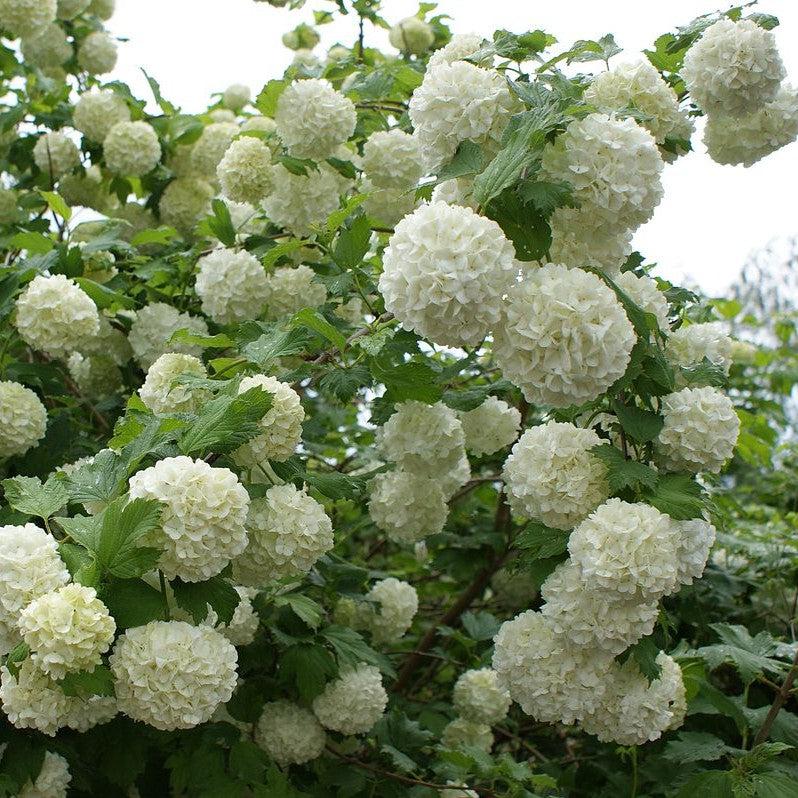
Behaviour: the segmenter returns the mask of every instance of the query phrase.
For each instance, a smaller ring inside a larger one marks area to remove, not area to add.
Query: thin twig
[[[767,740],[772,727],[782,707],[789,697],[798,671],[798,650],[797,650],[791,667],[768,712],[764,722],[753,742],[754,747]]]

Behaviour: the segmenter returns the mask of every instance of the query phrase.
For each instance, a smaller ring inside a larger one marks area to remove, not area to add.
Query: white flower
[[[65,725],[65,719],[68,712],[70,701],[59,685],[53,682],[42,672],[36,668],[30,658],[23,661],[16,677],[4,666],[0,669],[0,704],[10,723],[18,729],[32,728],[52,737],[59,728]]]
[[[115,0],[91,0],[89,8],[89,12],[97,16],[102,20],[106,21],[112,17],[115,9]]]
[[[374,186],[381,188],[401,189],[406,190],[415,186],[423,173],[423,165],[418,143],[415,137],[397,128],[387,131],[379,131],[372,133],[364,144],[362,162],[363,171]]]
[[[320,162],[331,156],[339,145],[345,142],[354,132],[356,121],[356,112],[354,104],[325,80],[315,78],[293,82],[278,97],[275,119],[278,134],[290,155],[299,158],[309,158]]]
[[[465,671],[458,679],[453,689],[453,700],[454,708],[462,718],[475,722],[491,725],[501,722],[507,715],[511,702],[510,694],[499,682],[496,672],[489,668]]]
[[[245,377],[241,382],[238,390],[239,394],[258,386],[272,395],[272,405],[259,423],[262,433],[235,450],[232,457],[239,466],[252,469],[269,460],[284,461],[292,455],[301,441],[302,426],[305,416],[299,396],[287,383],[281,382],[274,377],[261,374]]]
[[[152,303],[138,311],[131,327],[128,339],[138,364],[144,369],[148,369],[163,353],[170,352],[189,354],[199,357],[202,353],[201,347],[188,344],[173,343],[169,340],[175,332],[181,329],[187,329],[190,333],[202,336],[208,336],[208,329],[204,320],[180,312],[174,307],[161,303]]]
[[[57,17],[63,20],[72,20],[87,9],[89,7],[91,0],[58,0]]]
[[[220,633],[204,625],[196,626],[180,621],[157,621],[127,630],[117,641],[109,661],[115,680],[115,688],[120,712],[162,730],[191,728],[207,721],[219,705],[227,702],[231,697],[236,684],[237,653],[232,644]]]
[[[705,359],[728,375],[732,362],[732,340],[719,321],[684,325],[669,333],[666,350],[666,354],[670,362],[677,368],[688,368],[701,364]]]
[[[732,455],[739,433],[740,421],[729,398],[714,387],[686,388],[666,396],[662,400],[663,427],[655,443],[660,462],[667,470],[696,472],[703,471],[718,473]]]
[[[66,707],[60,717],[60,725],[65,726],[80,732],[84,732],[91,728],[108,722],[116,716],[118,709],[115,697],[93,695],[88,697],[76,696],[68,698]],[[61,686],[52,683],[52,689],[61,691]]]
[[[455,749],[464,746],[477,748],[487,752],[491,750],[494,740],[490,727],[483,723],[461,718],[455,718],[444,727],[441,737],[442,745],[451,749]]]
[[[541,521],[548,526],[565,529],[573,527],[599,506],[609,495],[606,467],[590,450],[603,443],[594,430],[578,428],[572,424],[550,421],[545,424],[528,429],[516,443],[505,463],[503,473],[509,503],[516,514]]]
[[[263,206],[271,220],[277,225],[285,228],[297,236],[305,236],[311,232],[311,226],[322,223],[339,205],[339,190],[338,173],[321,165],[319,171],[311,171],[306,175],[295,175],[279,164],[275,167],[273,189],[271,193],[263,202]]]
[[[116,625],[107,608],[97,597],[95,589],[78,584],[68,584],[35,599],[23,609],[19,617],[19,629],[31,651],[33,664],[52,678],[61,680],[67,672],[92,669],[101,662],[101,655],[108,650],[113,640]]]
[[[97,355],[85,356],[78,352],[72,352],[67,361],[67,365],[70,376],[83,396],[100,399],[111,395],[120,389],[123,383],[123,376],[118,366],[112,359]]]
[[[211,200],[214,194],[213,188],[204,180],[192,177],[181,177],[169,183],[162,195],[158,206],[161,220],[164,224],[174,227],[184,235],[190,234],[199,219],[209,212]]]
[[[79,172],[65,175],[59,181],[58,192],[71,208],[82,207],[91,208],[101,213],[109,212],[114,199],[108,194],[104,185],[102,173],[99,167],[93,165],[83,172]],[[73,242],[77,241],[73,236]]]
[[[267,134],[276,133],[276,124],[272,118],[261,115],[247,117],[241,124],[240,129],[242,133],[247,132],[262,132]]]
[[[57,180],[61,177],[70,172],[79,165],[80,161],[79,151],[73,141],[60,131],[50,131],[39,137],[33,149],[33,156],[36,166],[53,180]]]
[[[323,507],[303,490],[299,490],[292,483],[271,487],[264,497],[252,501],[248,518],[249,542],[247,547],[234,563],[234,573],[237,580],[246,585],[258,587],[285,576],[298,576],[307,573],[319,558],[334,546],[332,524]]]
[[[412,16],[403,19],[392,27],[389,32],[389,41],[392,46],[404,53],[419,56],[424,54],[431,46],[435,39],[434,31],[430,25],[417,17]]]
[[[224,195],[234,201],[256,204],[265,198],[271,190],[274,171],[271,162],[271,149],[261,140],[251,136],[245,136],[232,142],[217,166],[217,177]]]
[[[628,229],[619,229],[602,225],[593,215],[590,205],[583,208],[572,208],[562,207],[555,209],[549,221],[552,232],[552,241],[549,251],[550,260],[555,263],[563,263],[570,267],[590,267],[600,269],[610,275],[616,275],[632,251],[632,231]]]
[[[222,102],[225,107],[235,112],[239,111],[250,102],[251,92],[248,86],[241,84],[231,84],[223,93],[222,98]]]
[[[494,396],[489,396],[474,410],[460,412],[459,416],[465,437],[465,445],[467,450],[478,456],[493,454],[513,443],[517,438],[521,423],[521,414],[517,409]]]
[[[118,55],[116,42],[104,31],[97,31],[89,34],[84,40],[78,51],[78,63],[81,69],[91,75],[99,75],[111,72],[116,65]]]
[[[495,331],[494,353],[503,376],[517,385],[529,402],[560,407],[591,401],[609,388],[626,370],[636,338],[633,327],[614,293],[597,275],[551,263],[529,273],[522,282],[509,289],[504,309],[504,318]]]
[[[313,702],[313,711],[322,725],[328,729],[347,735],[369,732],[382,716],[388,703],[388,696],[383,686],[379,670],[372,665],[361,664],[354,668],[343,670],[335,681],[328,683],[324,690]]]
[[[103,356],[120,366],[128,362],[133,355],[131,346],[125,334],[119,329],[112,326],[108,318],[101,315],[98,334],[85,341],[78,350],[84,355]]]
[[[290,66],[294,70],[299,70],[301,74],[306,74],[321,69],[321,61],[311,50],[303,48],[296,50]]]
[[[103,142],[110,131],[116,124],[130,121],[130,112],[123,98],[111,89],[91,91],[82,95],[75,106],[73,113],[74,126],[94,142]]]
[[[639,589],[647,597],[655,598],[672,592],[676,585],[678,564],[677,553],[679,537],[670,518],[651,506],[641,503],[629,503],[613,497],[600,506],[573,531],[568,542],[568,547],[572,560],[581,568],[581,577],[586,585],[624,594],[635,594]]]
[[[111,171],[118,175],[138,177],[148,173],[157,165],[161,157],[161,147],[157,134],[150,124],[142,121],[120,122],[111,128],[103,143],[103,148],[106,164]]]
[[[68,42],[65,31],[57,24],[51,23],[38,32],[35,36],[22,39],[21,46],[22,55],[26,62],[41,68],[58,68],[72,57],[73,51],[72,45]]]
[[[401,543],[412,543],[442,531],[448,512],[445,495],[438,480],[431,476],[420,475],[399,469],[376,475],[370,482],[369,515],[377,527],[384,531],[389,539]]]
[[[0,18],[3,22],[3,28],[15,37],[31,37],[56,20],[57,5],[56,0],[0,0]]]
[[[363,323],[366,315],[368,311],[364,302],[360,296],[354,296],[335,308],[335,315],[347,322],[350,325],[354,327],[360,327]]]
[[[733,21],[727,18],[722,18],[707,28],[686,54],[681,73],[693,100],[707,113],[723,113],[733,116],[741,116],[755,111],[774,98],[785,73],[773,33],[764,29],[751,20]]]
[[[364,177],[361,181],[359,192],[368,195],[363,204],[364,209],[370,218],[376,221],[380,226],[393,227],[403,218],[414,210],[417,204],[414,191],[406,189],[383,188],[375,187],[368,178]]]
[[[414,587],[409,583],[390,577],[375,583],[366,595],[366,599],[373,602],[374,611],[368,616],[368,625],[375,641],[384,643],[397,641],[403,637],[410,627],[418,609],[418,596]]]
[[[450,205],[458,205],[471,208],[473,210],[477,210],[478,204],[473,196],[473,180],[467,177],[445,180],[434,187],[431,199],[432,202],[444,202]]]
[[[236,122],[236,114],[231,110],[224,108],[218,108],[209,112],[208,115],[212,122],[217,123],[226,122],[224,123]]]
[[[284,767],[291,764],[303,764],[317,758],[323,753],[326,743],[326,733],[312,712],[289,701],[279,700],[266,703],[255,729],[255,741],[279,766]]]
[[[45,435],[47,423],[47,412],[41,401],[33,391],[18,383],[10,381],[0,381],[0,427],[3,431],[0,441],[0,458],[9,457],[23,454],[38,443]]]
[[[704,143],[711,158],[717,163],[750,166],[781,148],[795,141],[798,136],[798,91],[790,85],[783,85],[773,100],[752,113],[738,118],[730,118],[721,114],[713,114],[708,117],[704,133]]]
[[[244,250],[237,251],[224,248],[219,248],[199,259],[196,283],[196,291],[202,303],[203,312],[218,324],[228,324],[254,319],[260,316],[269,295],[269,282],[262,264],[251,254]]]
[[[596,222],[600,222],[608,234],[612,230],[621,231],[641,225],[650,219],[663,194],[660,177],[663,167],[663,162],[652,135],[631,119],[618,119],[607,114],[593,113],[582,119],[571,122],[565,132],[543,151],[541,177],[570,183],[574,190],[573,195],[584,211],[590,213]]]
[[[51,276],[38,275],[31,281],[16,301],[16,325],[21,337],[28,345],[53,357],[63,357],[99,333],[99,317],[95,302],[74,282],[61,274]]]
[[[454,346],[473,346],[479,343],[498,321],[501,314],[502,297],[514,280],[516,273],[515,250],[497,223],[477,214],[469,208],[439,202],[422,206],[398,224],[383,255],[383,272],[379,280],[379,288],[385,299],[386,309],[394,314],[406,329],[414,331],[436,344]]]
[[[647,275],[638,276],[631,272],[625,272],[614,278],[615,283],[644,311],[655,316],[660,331],[669,332],[669,306],[665,295],[658,289],[656,281]]]
[[[67,760],[58,754],[46,751],[44,757],[40,771],[34,782],[29,780],[25,783],[17,794],[17,798],[66,798],[69,785],[71,781],[71,775]]]
[[[209,606],[208,614],[203,623],[209,626],[214,627],[230,641],[234,646],[246,646],[253,642],[259,626],[259,617],[254,608],[252,602],[258,591],[250,587],[236,586],[235,589],[240,599],[228,624],[219,624],[218,614]]]
[[[221,572],[228,562],[243,551],[247,543],[246,519],[249,506],[249,496],[233,472],[225,468],[215,468],[201,460],[180,456],[164,459],[132,476],[130,482],[130,498],[156,499],[165,505],[159,528],[145,535],[147,544],[164,549],[158,565],[170,579],[178,577],[185,581],[203,581]]]
[[[207,125],[193,147],[191,157],[194,174],[210,180],[216,178],[217,168],[225,153],[239,132],[238,125],[234,122],[218,122]]]
[[[291,315],[305,307],[319,307],[325,303],[327,295],[326,288],[323,283],[315,281],[315,272],[308,266],[302,264],[295,267],[286,266],[277,268],[267,276],[268,294],[266,304],[265,315],[268,320],[279,320]]]
[[[442,63],[451,63],[455,61],[469,59],[483,47],[483,36],[473,34],[457,34],[442,48],[436,50],[430,55],[427,65],[428,70]],[[480,62],[479,66],[489,66],[492,61],[492,57],[487,57]]]
[[[203,378],[207,377],[207,371],[199,359],[191,355],[176,353],[166,353],[158,358],[149,368],[144,382],[139,392],[142,401],[154,413],[172,413],[195,412],[205,396],[202,392],[176,381],[185,374]]]
[[[678,565],[678,580],[680,584],[689,585],[695,580],[701,578],[708,560],[710,551],[715,540],[716,534],[715,526],[700,518],[684,521],[674,522],[679,539],[677,551]]]
[[[502,624],[494,640],[493,667],[499,677],[499,684],[505,687],[524,712],[542,722],[571,724],[599,706],[604,693],[612,656],[590,649],[571,646],[565,638],[555,633],[551,621],[539,613],[529,610]]]
[[[123,219],[127,222],[127,226],[123,227],[119,234],[122,239],[129,241],[141,231],[154,227],[158,224],[154,215],[151,210],[139,203],[130,201],[111,211],[111,215],[115,218]]]

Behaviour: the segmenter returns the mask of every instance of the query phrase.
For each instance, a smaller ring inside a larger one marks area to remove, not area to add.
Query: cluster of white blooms
[[[107,317],[100,315],[99,331],[97,335],[85,341],[81,346],[79,351],[85,355],[100,356],[106,357],[118,365],[123,365],[131,359],[133,353],[129,341],[123,332],[112,325]]]
[[[482,49],[484,40],[482,36],[473,34],[457,34],[442,48],[434,51],[428,60],[428,69],[443,63],[450,63],[461,60],[470,59]],[[487,56],[478,63],[483,66],[490,65],[493,56]]]
[[[203,461],[179,456],[164,459],[132,476],[129,483],[131,498],[156,499],[165,505],[159,528],[147,534],[147,542],[164,550],[158,565],[169,578],[179,577],[185,581],[203,581],[219,573],[235,557],[243,551],[247,543],[246,520],[250,497],[233,472],[225,468],[215,468]]]
[[[688,368],[699,364],[706,360],[728,375],[732,362],[732,340],[720,322],[710,322],[685,325],[669,333],[666,351],[669,360],[676,368]]]
[[[517,109],[517,104],[511,94],[504,77],[494,70],[484,69],[461,60],[450,63],[440,63],[427,71],[421,84],[412,95],[409,106],[409,114],[427,171],[435,172],[453,157],[460,143],[467,139],[494,149],[499,143],[510,118]]]
[[[45,435],[47,423],[47,411],[38,396],[30,389],[18,383],[10,381],[0,381],[0,427],[3,431],[0,441],[0,459],[23,454],[38,443]]]
[[[225,248],[219,248],[199,259],[195,288],[205,314],[218,324],[228,324],[254,319],[260,316],[269,295],[269,282],[262,264],[251,254],[244,250],[237,251]]]
[[[704,571],[709,555],[710,550],[715,540],[716,531],[713,525],[701,518],[674,523],[679,536],[677,552],[678,568],[677,580],[680,584],[687,585],[700,578]]]
[[[73,170],[80,162],[80,157],[78,149],[72,140],[60,131],[50,131],[39,137],[33,149],[34,162],[39,169],[54,180],[58,179]]]
[[[199,357],[202,353],[201,347],[188,344],[170,343],[173,333],[186,328],[190,333],[202,336],[208,335],[208,329],[204,320],[179,311],[172,306],[164,303],[151,303],[137,312],[129,333],[128,338],[137,362],[142,368],[147,369],[163,354],[170,352],[189,354]]]
[[[424,54],[432,45],[435,39],[434,32],[429,24],[415,16],[411,16],[404,19],[392,26],[389,32],[389,41],[391,45],[405,54],[419,56]]]
[[[116,42],[104,31],[97,31],[90,34],[85,38],[78,51],[78,63],[81,69],[91,75],[99,75],[111,72],[116,65],[118,54]]]
[[[347,735],[359,734],[368,732],[382,716],[388,703],[388,696],[382,684],[381,674],[375,666],[361,664],[354,668],[342,670],[337,679],[327,684],[324,690],[313,702],[313,711],[320,722],[326,728]]]
[[[89,11],[93,14],[97,16],[102,20],[108,20],[114,15],[116,0],[91,0]]]
[[[61,178],[59,185],[59,193],[70,207],[80,206],[94,209],[101,213],[109,211],[112,200],[106,192],[102,182],[103,178],[101,170],[96,166],[91,166],[83,172],[68,174]]]
[[[16,301],[16,326],[22,338],[28,345],[53,357],[64,357],[98,334],[100,325],[97,307],[90,297],[73,281],[62,275],[58,274],[51,276],[38,275],[28,285]]]
[[[243,84],[232,84],[222,93],[222,103],[226,108],[236,112],[240,111],[250,102],[251,96],[251,92],[249,87]]]
[[[101,655],[109,649],[114,636],[116,625],[107,608],[97,597],[95,589],[78,584],[68,584],[35,599],[22,610],[18,623],[21,634],[32,652],[31,659],[38,668],[54,679],[60,679],[69,671],[90,670],[101,661]]]
[[[423,165],[418,142],[415,137],[399,129],[386,131],[378,131],[372,134],[365,143],[363,150],[362,169],[374,187],[407,190],[414,187],[423,174]]]
[[[614,278],[617,285],[644,311],[653,315],[656,319],[659,329],[664,332],[669,332],[669,305],[666,297],[658,288],[655,280],[647,275],[638,276],[628,270]]]
[[[158,208],[161,220],[164,224],[174,227],[184,235],[190,234],[199,219],[208,212],[215,191],[205,180],[194,177],[181,177],[169,183],[161,197]]]
[[[207,371],[199,359],[191,355],[176,353],[166,353],[158,358],[148,369],[145,380],[139,392],[142,401],[154,413],[173,413],[194,412],[204,397],[202,392],[177,382],[178,378],[184,375],[207,377]]]
[[[239,394],[258,386],[272,395],[272,405],[259,423],[262,433],[241,446],[233,454],[233,458],[238,466],[252,469],[268,460],[283,461],[287,459],[293,454],[301,440],[302,426],[305,416],[299,396],[289,384],[281,382],[274,377],[262,375],[246,376],[239,385]]]
[[[102,398],[109,396],[121,388],[123,381],[122,374],[117,364],[107,357],[96,355],[85,356],[78,352],[73,352],[67,360],[67,365],[70,376],[77,386],[81,394],[87,397]]]
[[[234,122],[215,122],[205,127],[201,135],[192,148],[191,155],[191,162],[194,175],[210,180],[215,179],[218,165],[234,139],[239,133],[239,126]]]
[[[16,37],[29,37],[35,35],[56,19],[57,4],[56,0],[0,0],[0,17],[3,21],[3,28]]]
[[[219,705],[225,703],[231,698],[237,679],[237,650],[222,634],[204,625],[196,626],[180,621],[158,621],[129,629],[117,640],[109,662],[115,681],[115,688],[119,710],[132,718],[163,730],[191,728],[207,721]]]
[[[668,470],[696,472],[705,471],[717,473],[732,455],[739,434],[740,422],[730,399],[718,390],[711,387],[692,388],[688,387],[664,397],[662,401],[662,412],[664,423],[656,442],[657,453],[663,467]]]
[[[247,117],[241,124],[240,129],[242,133],[249,132],[260,132],[268,134],[276,133],[276,124],[272,118],[260,115]]]
[[[69,785],[71,781],[71,775],[67,760],[58,754],[47,751],[44,756],[39,774],[33,782],[29,780],[23,785],[17,794],[17,798],[66,798]]]
[[[87,9],[89,7],[91,0],[58,0],[57,17],[63,20],[72,20]]]
[[[74,126],[91,140],[97,142],[103,142],[112,128],[116,125],[130,120],[130,112],[123,98],[115,92],[109,89],[95,90],[83,94],[76,104],[73,113]]]
[[[473,180],[463,177],[446,180],[436,185],[433,191],[431,198],[431,202],[444,202],[450,205],[459,205],[476,210],[478,205],[473,196]]]
[[[489,396],[475,409],[458,413],[463,428],[466,449],[477,456],[490,455],[508,446],[516,440],[521,424],[521,414],[517,409],[494,396]]]
[[[319,307],[326,301],[327,295],[326,288],[323,283],[315,281],[315,273],[308,265],[301,264],[295,267],[286,266],[277,268],[267,276],[267,285],[268,295],[265,315],[268,320],[280,320],[306,307]]]
[[[549,250],[550,260],[555,263],[562,263],[573,266],[598,268],[611,275],[616,275],[632,250],[632,230],[616,230],[596,225],[590,208],[576,208],[560,207],[555,210],[550,219],[552,234],[552,243]]]
[[[204,623],[217,629],[222,634],[235,646],[246,646],[254,641],[259,625],[259,617],[252,603],[258,592],[254,588],[236,585],[235,589],[239,597],[239,601],[229,622],[225,624],[218,624],[218,616],[214,610],[210,608]]]
[[[410,627],[418,609],[418,596],[414,587],[409,583],[390,577],[375,583],[366,595],[367,600],[374,603],[374,611],[368,615],[368,626],[376,642],[393,642],[403,637]]]
[[[590,401],[598,396],[625,373],[636,338],[633,327],[615,294],[597,275],[551,263],[528,274],[523,281],[509,288],[504,308],[504,318],[495,331],[494,354],[503,375],[519,387],[528,401],[561,407]]]
[[[285,228],[297,236],[305,236],[311,232],[311,226],[324,222],[330,214],[339,207],[339,174],[333,170],[322,165],[318,171],[312,171],[305,175],[298,175],[291,172],[279,163],[275,168],[274,174],[273,189],[263,202],[263,206],[269,218],[277,225]]]
[[[332,524],[322,505],[305,492],[290,484],[271,487],[264,497],[252,501],[247,520],[250,541],[242,554],[234,561],[233,570],[236,579],[243,584],[258,587],[285,576],[296,576],[306,574],[319,558],[334,546]]]
[[[39,31],[36,35],[29,38],[24,38],[21,43],[21,49],[24,59],[28,62],[43,69],[58,67],[70,59],[73,53],[72,45],[68,41],[65,31],[58,24],[52,23]]]
[[[363,177],[360,184],[360,192],[368,195],[362,206],[367,214],[381,226],[393,227],[402,219],[414,210],[417,204],[414,190],[408,189],[381,188],[373,185],[369,178]]]
[[[323,728],[312,712],[289,701],[280,700],[266,703],[256,726],[254,735],[256,744],[270,755],[281,768],[291,764],[303,764],[317,758],[323,753],[326,742],[326,734]]]
[[[103,150],[106,164],[110,171],[118,175],[138,177],[150,172],[158,163],[161,157],[161,146],[157,134],[151,125],[141,120],[131,122],[119,122],[111,128],[103,142]]]
[[[217,166],[217,177],[224,195],[233,201],[257,204],[266,197],[271,190],[274,172],[271,161],[271,150],[263,141],[252,136],[245,136],[232,142]]]
[[[459,717],[451,721],[443,730],[441,736],[441,743],[448,748],[455,749],[463,746],[477,748],[487,752],[492,748],[494,740],[490,727],[486,724]]]
[[[495,671],[489,668],[465,671],[458,679],[453,689],[453,704],[460,716],[473,722],[491,725],[498,723],[506,717],[511,703],[510,693],[499,683],[498,676]]]
[[[568,529],[581,521],[609,497],[606,467],[590,450],[603,442],[593,430],[579,428],[570,423],[550,422],[526,430],[513,448],[504,465],[503,476],[509,503],[515,513],[540,521],[549,526]]]
[[[785,75],[785,70],[778,51],[774,35],[751,20],[733,21],[727,18],[722,18],[707,28],[687,52],[681,73],[693,100],[708,114],[719,113],[731,116],[741,116],[755,111],[774,98]]]
[[[385,308],[394,314],[406,329],[413,330],[434,343],[453,346],[475,346],[490,332],[501,316],[502,297],[514,280],[517,272],[514,248],[496,222],[478,215],[469,208],[438,202],[422,206],[398,224],[383,255],[383,272],[379,280],[379,288],[385,300]]]

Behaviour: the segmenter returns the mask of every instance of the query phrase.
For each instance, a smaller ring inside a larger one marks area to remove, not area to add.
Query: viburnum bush
[[[798,795],[798,720],[793,685],[798,669],[795,450],[788,444],[787,399],[798,376],[793,319],[775,320],[775,337],[741,334],[758,321],[738,300],[710,300],[658,277],[631,237],[657,211],[666,172],[691,150],[700,125],[714,161],[749,166],[798,137],[798,93],[788,85],[772,31],[779,21],[747,6],[701,17],[627,59],[610,35],[565,47],[545,31],[451,34],[447,20],[424,2],[416,16],[388,23],[378,0],[335,0],[283,36],[294,63],[254,96],[241,84],[217,93],[199,115],[180,111],[148,75],[153,101],[110,79],[118,43],[105,29],[114,0],[0,0],[0,256],[0,744],[1,796],[228,796],[281,797],[646,796],[787,798]],[[352,20],[354,38],[320,53],[318,31],[338,14]],[[390,29],[388,53],[367,46],[373,26]]]

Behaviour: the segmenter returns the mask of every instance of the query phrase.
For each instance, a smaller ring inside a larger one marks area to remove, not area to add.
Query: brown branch
[[[764,742],[768,737],[772,727],[782,707],[789,697],[792,690],[793,684],[798,673],[798,651],[796,651],[791,668],[774,699],[763,724],[756,736],[753,742],[754,747]]]

